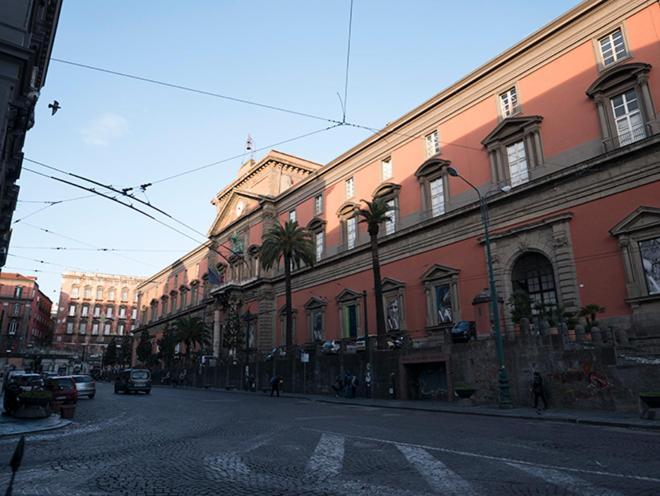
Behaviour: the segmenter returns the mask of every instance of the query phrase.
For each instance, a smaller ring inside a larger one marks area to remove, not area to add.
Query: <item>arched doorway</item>
[[[547,311],[557,306],[557,296],[553,268],[551,263],[544,255],[534,252],[530,252],[522,255],[517,259],[513,267],[512,274],[512,283],[513,291],[526,294],[529,298],[532,308],[532,315],[540,315],[542,309]]]

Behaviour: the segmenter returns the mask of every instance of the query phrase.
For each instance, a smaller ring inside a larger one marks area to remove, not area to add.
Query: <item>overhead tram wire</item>
[[[322,121],[339,124],[340,121],[322,116],[278,106],[263,103],[222,94],[210,91],[198,89],[178,84],[118,71],[53,57],[51,60],[57,62],[81,68],[131,79],[161,86],[198,94],[217,98],[233,102],[285,113]]]
[[[40,264],[51,265],[57,267],[62,267],[62,268],[75,270],[83,272],[99,272],[96,270],[85,269],[78,267],[74,266],[65,264],[61,264],[44,260],[28,257],[17,255],[8,252],[8,256],[24,260],[35,262]]]
[[[343,108],[343,112],[342,123],[346,123],[347,99],[348,91],[349,75],[350,57],[351,49],[352,29],[353,11],[353,7],[354,1],[350,0],[349,21],[348,28],[347,51],[346,57],[345,78],[344,93]]]
[[[87,195],[83,196],[66,200],[54,201],[42,202],[47,204],[47,205],[29,213],[22,217],[17,219],[13,220],[12,224],[16,224],[41,212],[56,205],[67,202],[90,198],[96,195]]]
[[[12,247],[16,249],[35,250],[67,251],[86,251],[109,252],[132,252],[155,253],[180,253],[181,250],[148,249],[130,248],[85,248],[62,246],[34,246],[12,245]]]

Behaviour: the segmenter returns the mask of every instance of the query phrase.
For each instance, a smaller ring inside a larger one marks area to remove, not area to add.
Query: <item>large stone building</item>
[[[284,342],[284,284],[282,270],[262,271],[258,263],[262,234],[269,224],[294,219],[314,233],[317,261],[314,267],[303,267],[292,273],[295,343],[302,344],[331,339],[352,339],[364,333],[364,290],[371,333],[375,322],[370,250],[365,226],[357,222],[356,209],[362,198],[381,197],[395,208],[393,218],[383,226],[380,247],[388,331],[409,334],[417,347],[433,346],[457,320],[477,321],[480,335],[491,332],[483,290],[488,286],[480,205],[476,192],[461,179],[447,173],[450,166],[478,188],[489,208],[495,278],[507,332],[514,332],[514,309],[509,303],[515,293],[532,305],[530,319],[538,319],[543,312],[574,311],[592,303],[605,309],[597,316],[603,325],[628,330],[633,339],[660,340],[660,126],[656,106],[660,104],[660,3],[648,0],[587,0],[324,166],[273,151],[257,162],[244,164],[237,179],[213,199],[218,214],[209,231],[210,240],[139,285],[140,327],[156,336],[178,316],[196,314],[215,324],[215,353],[219,348],[218,331],[225,318],[217,302],[228,293],[238,300],[252,347],[263,353]],[[211,264],[224,276],[221,285],[209,285],[208,268]],[[428,353],[423,360],[440,363],[449,359],[443,353]]]
[[[46,345],[52,331],[51,308],[52,302],[39,288],[36,277],[23,275],[16,273],[1,273],[0,278],[0,356],[18,355],[33,351]]]
[[[16,205],[19,190],[19,186],[15,184],[20,175],[23,158],[22,151],[26,133],[34,125],[34,110],[41,88],[44,86],[62,3],[62,0],[11,0],[0,2],[0,267],[4,266],[11,235],[11,221]]]
[[[113,337],[126,335],[136,327],[138,310],[136,303],[137,298],[136,287],[143,279],[131,276],[75,272],[65,272],[62,276],[62,280],[54,338],[54,348],[77,353],[79,357],[86,359],[91,357],[100,355]]]

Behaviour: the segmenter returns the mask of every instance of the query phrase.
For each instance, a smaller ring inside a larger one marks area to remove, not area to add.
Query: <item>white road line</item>
[[[432,489],[444,495],[454,495],[475,496],[477,494],[469,483],[425,450],[420,448],[399,444],[396,446],[406,458],[416,469],[421,474]]]
[[[357,439],[379,442],[387,444],[398,445],[402,444],[408,446],[421,448],[432,451],[436,451],[463,456],[509,463],[514,463],[534,467],[539,467],[570,472],[635,480],[660,483],[660,478],[638,475],[593,470],[534,463],[510,458],[452,449],[412,443],[403,443],[386,439],[372,437],[347,434],[313,428],[301,427],[301,429],[325,434],[329,434],[337,436],[346,436]]]
[[[314,477],[323,479],[336,476],[341,472],[344,454],[344,437],[339,435],[323,433],[314,451],[307,464],[307,472]]]
[[[554,469],[549,469],[514,463],[506,463],[510,466],[525,472],[533,476],[544,480],[581,496],[621,496],[621,493],[604,488],[595,486],[584,480],[572,476]]]

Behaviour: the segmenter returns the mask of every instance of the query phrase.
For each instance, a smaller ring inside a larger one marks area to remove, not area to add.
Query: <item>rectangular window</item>
[[[14,316],[18,316],[20,314],[21,306],[19,303],[15,303],[13,306],[12,313]]]
[[[108,300],[113,301],[115,300],[115,292],[114,288],[111,288],[108,292]]]
[[[103,289],[102,287],[98,287],[96,291],[96,299],[99,300],[103,299]]]
[[[443,179],[444,178],[440,177],[430,182],[430,190],[431,206],[432,216],[436,217],[445,213],[444,188]]]
[[[109,335],[111,331],[111,323],[105,323],[104,326],[104,335]]]
[[[357,304],[348,304],[343,307],[343,333],[345,338],[356,338],[358,333],[358,319]]]
[[[70,304],[69,307],[68,315],[71,316],[75,316],[76,312],[76,305],[74,304]]]
[[[346,194],[346,198],[349,199],[354,197],[355,191],[355,184],[353,176],[345,181]]]
[[[427,157],[430,157],[440,152],[440,146],[438,134],[438,131],[435,131],[425,136],[425,148]]]
[[[296,217],[296,210],[294,209],[289,212],[289,221],[294,222],[297,220]]]
[[[93,316],[96,317],[100,317],[101,311],[101,307],[97,305],[94,307]]]
[[[518,104],[516,88],[512,86],[512,88],[501,94],[500,95],[500,109],[502,117],[506,118],[516,113],[518,109]]]
[[[16,288],[15,286],[14,297],[17,298],[22,298],[23,288],[22,286],[17,286]]]
[[[85,322],[81,322],[79,326],[79,333],[82,334],[86,334],[87,328],[87,323]]]
[[[75,285],[72,289],[71,293],[71,297],[74,298],[78,298],[79,296],[79,288],[76,286]]]
[[[119,335],[123,335],[124,333],[125,326],[123,323],[119,323],[117,328],[117,332]]]
[[[126,318],[126,308],[122,306],[119,311],[119,318]]]
[[[137,308],[133,308],[131,312],[131,319],[135,320],[136,318],[137,320],[137,312],[138,312]]]
[[[322,341],[324,338],[324,313],[322,309],[314,309],[310,312],[311,324],[311,337],[312,341]]]
[[[72,322],[67,322],[66,327],[66,334],[73,334],[74,323]]]
[[[391,158],[387,158],[381,162],[382,181],[383,180],[384,181],[392,178],[393,174],[392,162]]]
[[[92,334],[94,335],[98,335],[99,333],[99,323],[97,322],[93,322],[92,327]]]
[[[82,306],[81,315],[83,317],[87,317],[89,313],[89,307],[88,305],[84,305]]]
[[[108,318],[112,318],[113,316],[113,307],[109,306],[106,309],[106,317]]]
[[[389,219],[385,221],[385,235],[389,235],[395,232],[396,228],[395,202],[396,200],[392,199],[386,202],[386,203],[390,209],[387,213]]]
[[[198,296],[198,288],[199,287],[195,286],[191,289],[191,305],[193,305],[193,306],[197,304]]]
[[[320,215],[323,211],[323,196],[324,195],[320,194],[315,197],[315,215]]]
[[[128,301],[129,296],[129,292],[127,288],[123,288],[121,293],[121,297],[122,301]]]
[[[315,233],[315,240],[316,260],[318,261],[322,259],[324,247],[324,233],[323,231],[319,231]]]
[[[646,281],[649,295],[660,294],[660,237],[639,242],[639,246],[642,263],[642,267]]]
[[[84,290],[84,298],[89,299],[91,299],[92,295],[92,288],[90,287],[85,287]]]
[[[176,311],[177,309],[177,297],[176,295],[172,295],[171,300],[171,311],[172,313]]]
[[[646,137],[643,120],[636,91],[632,89],[624,93],[616,96],[611,99],[611,103],[615,121],[617,133],[619,140],[620,146],[624,146],[633,142],[637,141]]]
[[[528,182],[529,178],[528,167],[525,150],[524,143],[522,140],[506,147],[508,164],[512,187]]]
[[[351,249],[355,247],[357,238],[357,217],[352,217],[347,220],[346,224],[347,236],[347,249]]]
[[[627,52],[623,35],[621,29],[618,29],[604,37],[599,39],[599,44],[603,65],[607,66],[627,56]]]

